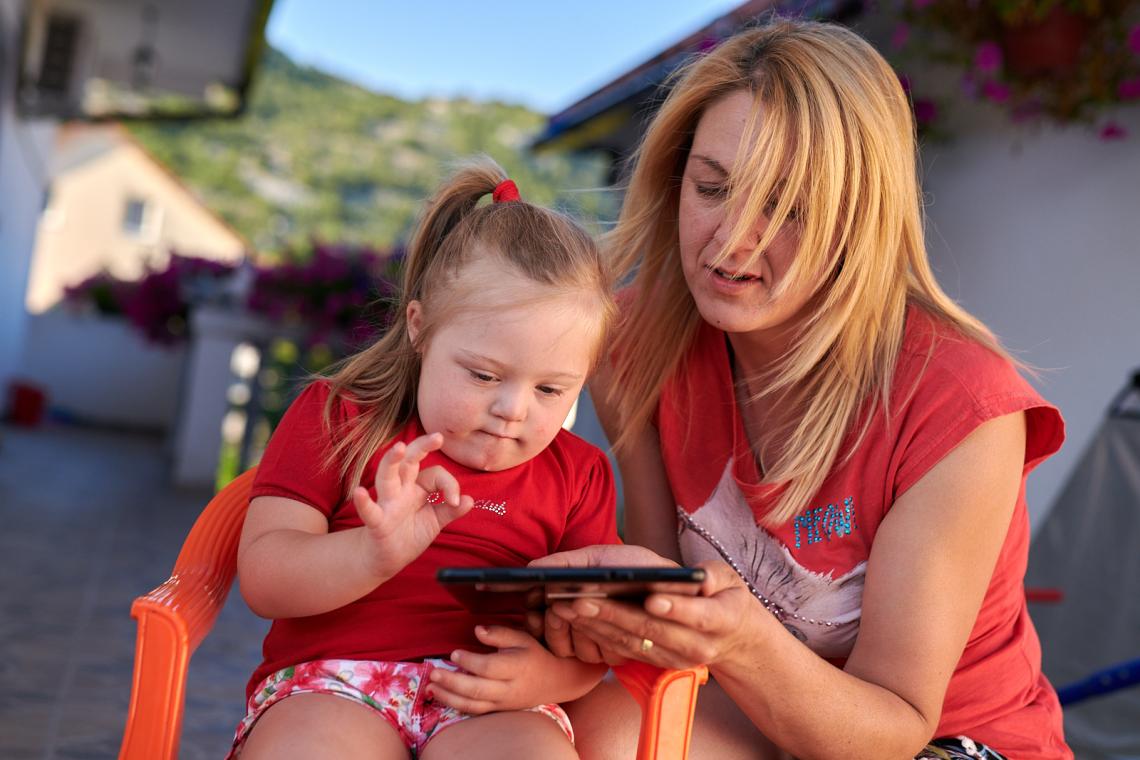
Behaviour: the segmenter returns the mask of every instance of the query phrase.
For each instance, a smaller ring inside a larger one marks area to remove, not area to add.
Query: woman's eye
[[[694,183],[696,191],[702,197],[713,199],[719,199],[727,196],[727,190],[724,185],[710,185],[698,183]]]
[[[562,389],[549,386],[537,386],[537,390],[544,395],[556,397],[561,396],[563,392]]]
[[[801,213],[798,206],[793,205],[788,211],[785,222],[794,222],[800,219]],[[778,203],[777,201],[770,201],[764,208],[763,214],[770,220],[775,213]]]

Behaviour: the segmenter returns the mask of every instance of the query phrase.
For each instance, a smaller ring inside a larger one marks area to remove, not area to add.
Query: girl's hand
[[[543,704],[572,700],[585,693],[599,681],[606,669],[555,656],[527,632],[500,626],[476,626],[475,633],[480,642],[497,649],[495,653],[482,654],[461,650],[452,653],[451,660],[463,670],[457,672],[438,667],[431,672],[430,693],[436,701],[464,712],[480,714],[496,711],[528,709]]]
[[[567,623],[575,634],[587,637],[607,656],[641,660],[661,667],[681,669],[703,664],[710,666],[726,662],[734,657],[747,657],[757,615],[770,615],[731,568],[723,562],[707,562],[700,565],[707,573],[700,595],[653,594],[645,600],[643,609],[633,605],[606,599],[583,599],[553,605],[552,612]]]
[[[352,493],[353,502],[364,524],[362,553],[368,572],[381,579],[386,579],[397,573],[424,551],[447,524],[469,511],[473,505],[473,498],[461,494],[457,480],[442,467],[436,466],[420,471],[420,462],[431,452],[439,449],[443,443],[443,435],[436,433],[419,437],[409,444],[395,443],[380,460],[375,477],[376,501],[372,499],[367,489],[358,486]],[[438,491],[444,499],[441,503],[428,503],[428,495]]]

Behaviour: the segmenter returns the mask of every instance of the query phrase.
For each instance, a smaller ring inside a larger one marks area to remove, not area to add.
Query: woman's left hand
[[[558,603],[553,606],[554,614],[569,622],[575,633],[587,635],[604,651],[663,667],[680,669],[700,665],[714,665],[743,654],[748,642],[756,639],[749,633],[759,614],[770,615],[752,594],[738,575],[724,562],[707,562],[700,565],[707,573],[698,596],[674,594],[653,594],[647,598],[642,608],[618,601],[602,599],[578,599],[571,603]]]

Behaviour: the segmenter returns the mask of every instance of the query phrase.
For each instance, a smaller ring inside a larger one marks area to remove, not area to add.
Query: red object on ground
[[[1059,602],[1063,601],[1064,595],[1062,590],[1058,588],[1046,587],[1025,587],[1026,600],[1029,602]]]
[[[46,407],[46,394],[43,389],[23,381],[14,381],[9,384],[8,403],[8,418],[11,423],[27,427],[36,427],[43,421]]]

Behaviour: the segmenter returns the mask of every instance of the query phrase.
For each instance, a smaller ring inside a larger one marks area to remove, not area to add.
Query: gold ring
[[[640,644],[639,648],[641,653],[646,654],[650,652],[654,645],[654,643],[651,639],[647,638],[642,638]]]

